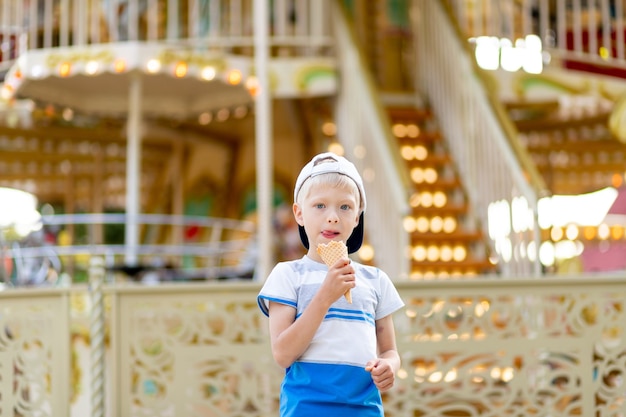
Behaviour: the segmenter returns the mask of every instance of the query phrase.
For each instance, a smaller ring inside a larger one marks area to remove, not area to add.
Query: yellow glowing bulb
[[[407,160],[411,160],[415,158],[415,153],[413,147],[408,145],[405,145],[401,147],[400,152],[403,159]]]
[[[336,142],[331,142],[328,147],[328,151],[332,152],[338,155],[343,156],[345,152],[343,147],[340,143]]]
[[[4,100],[9,100],[11,99],[13,95],[12,88],[9,86],[5,85],[0,91],[0,98]]]
[[[399,138],[405,137],[407,134],[407,129],[405,125],[399,123],[392,126],[392,131],[395,136]]]
[[[624,229],[622,226],[618,225],[615,225],[611,227],[611,235],[612,239],[617,240],[621,239],[624,235]]]
[[[233,70],[228,73],[228,83],[232,85],[238,85],[242,80],[242,75],[240,71],[236,70]]]
[[[373,260],[374,256],[374,250],[372,246],[367,244],[366,244],[362,246],[358,252],[358,256],[364,261],[369,262]]]
[[[259,91],[260,87],[258,79],[254,76],[249,76],[251,77],[248,77],[245,83],[245,85],[251,96],[253,97],[257,95]]]
[[[322,132],[327,136],[335,136],[337,131],[335,123],[331,121],[328,121],[323,123],[322,128]]]
[[[579,230],[577,226],[573,224],[571,224],[567,226],[565,233],[567,239],[572,240],[572,241],[578,238]]]
[[[147,62],[146,67],[148,73],[152,73],[152,74],[156,73],[160,70],[161,66],[161,62],[157,59],[151,59]]]
[[[403,226],[405,230],[409,233],[411,233],[415,231],[417,226],[416,227],[416,223],[415,218],[414,218],[410,216],[406,216],[403,221]]]
[[[201,74],[202,78],[208,81],[212,80],[215,78],[216,74],[216,70],[214,67],[208,66],[204,68],[203,68],[201,72]]]
[[[550,236],[552,241],[556,242],[560,241],[563,237],[564,233],[562,228],[560,227],[553,227],[550,232]]]
[[[428,150],[422,145],[417,145],[414,150],[415,154],[415,158],[421,161],[424,161],[428,156]]]
[[[588,226],[583,229],[583,234],[585,239],[590,240],[594,239],[596,236],[596,230],[595,228],[591,226]]]
[[[426,168],[425,171],[424,170],[426,182],[432,184],[436,182],[438,177],[437,171],[433,168]]]
[[[619,188],[622,186],[623,182],[623,175],[619,174],[620,173],[616,173],[612,175],[611,179],[611,183],[614,188]]]
[[[606,60],[610,57],[609,50],[605,47],[603,46],[599,48],[599,54],[602,59]]]
[[[67,62],[65,62],[61,64],[59,68],[59,73],[61,77],[66,77],[70,75],[71,68],[71,64]]]
[[[122,59],[117,59],[114,63],[114,71],[117,73],[121,73],[125,71],[126,67],[126,62]]]
[[[89,61],[85,66],[85,72],[90,75],[92,75],[96,74],[99,68],[99,63],[96,61]]]
[[[178,64],[177,62],[174,72],[175,76],[179,78],[185,77],[187,73],[188,67],[186,62],[179,62]]]
[[[411,124],[407,125],[407,135],[412,138],[415,138],[419,136],[420,132],[420,130],[418,126],[414,124]]]
[[[598,230],[597,235],[598,233],[598,238],[602,240],[606,240],[610,235],[610,231],[609,226],[605,223],[603,223],[598,226]]]

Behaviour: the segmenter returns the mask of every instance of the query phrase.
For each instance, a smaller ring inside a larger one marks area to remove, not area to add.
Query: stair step
[[[424,244],[435,243],[439,244],[446,243],[470,243],[478,240],[482,240],[483,234],[477,231],[473,232],[469,231],[457,231],[450,233],[416,232],[418,231],[411,233],[410,239],[412,244]]]
[[[539,119],[520,120],[514,121],[516,127],[519,132],[541,131],[552,130],[560,130],[564,131],[579,127],[598,125],[606,125],[606,124],[610,116],[609,110],[595,114],[586,115],[579,117],[550,117]]]
[[[400,137],[396,136],[400,146],[413,146],[421,144],[433,144],[439,142],[442,138],[441,132],[434,130],[430,130],[428,131],[420,129],[418,135],[414,137],[408,136],[404,136]]]
[[[426,167],[433,166],[438,167],[447,165],[452,162],[450,155],[429,155],[423,160],[417,160],[415,159],[406,161],[409,169],[417,167]]]
[[[426,191],[434,192],[437,191],[448,191],[455,190],[459,189],[462,185],[458,178],[454,178],[450,179],[439,179],[434,183],[420,183],[417,187],[419,192]]]
[[[425,108],[407,107],[403,106],[401,107],[391,106],[386,108],[387,113],[392,121],[397,121],[422,122],[426,120],[432,119],[433,115],[430,109]]]
[[[547,161],[535,161],[536,164],[539,170],[542,174],[552,174],[556,173],[563,174],[572,173],[578,175],[584,174],[589,175],[602,172],[619,173],[623,172],[625,166],[625,162],[605,163],[596,163],[590,164],[580,163],[567,163],[569,164],[555,166]]]
[[[487,270],[494,270],[496,266],[487,260],[471,259],[467,259],[459,262],[453,261],[430,261],[426,260],[420,261],[418,266],[414,267],[413,271],[419,270],[423,271],[432,270],[439,270],[446,269],[444,270],[462,269],[464,270],[469,269],[473,269],[477,272]]]
[[[626,145],[612,138],[608,138],[588,140],[584,139],[576,140],[563,140],[555,141],[548,137],[539,144],[526,144],[526,148],[532,153],[538,153],[543,154],[553,152],[584,153],[613,152],[626,151]]]
[[[423,216],[432,217],[438,215],[442,217],[449,216],[458,216],[467,214],[469,209],[468,205],[454,205],[450,204],[442,207],[425,207],[419,206],[417,207],[413,207],[411,212],[414,217]]]

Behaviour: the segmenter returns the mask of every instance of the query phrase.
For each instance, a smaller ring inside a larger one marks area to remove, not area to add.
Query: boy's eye
[[[318,203],[314,206],[317,208],[324,208],[325,206],[325,205],[321,203]]]
[[[343,204],[341,207],[342,210],[349,210],[350,208],[351,207],[347,204]]]

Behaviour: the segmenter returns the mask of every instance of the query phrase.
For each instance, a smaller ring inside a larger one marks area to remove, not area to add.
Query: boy
[[[268,316],[273,357],[278,364],[286,369],[280,396],[280,417],[328,417],[365,416],[380,417],[384,416],[380,392],[391,389],[401,362],[396,347],[392,313],[403,307],[403,302],[388,276],[377,268],[352,262],[346,256],[327,268],[316,250],[318,244],[333,240],[346,242],[349,254],[356,251],[361,247],[363,236],[363,214],[366,208],[366,199],[362,180],[355,166],[344,158],[331,153],[324,153],[314,157],[302,170],[297,179],[294,194],[293,212],[299,227],[302,243],[308,251],[302,259],[278,263],[270,274],[257,298],[261,311]],[[343,295],[350,289],[353,303],[347,302]]]

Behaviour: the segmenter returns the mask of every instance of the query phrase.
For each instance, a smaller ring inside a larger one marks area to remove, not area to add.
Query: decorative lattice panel
[[[557,416],[588,415],[617,417],[625,414],[624,369],[624,321],[623,310],[626,293],[584,289],[557,290],[553,288],[509,288],[505,285],[498,288],[455,288],[462,291],[403,292],[408,308],[396,317],[398,341],[403,360],[398,387],[386,397],[386,407],[389,416],[465,416],[469,417],[524,416]]]
[[[0,300],[0,416],[26,416],[49,417],[68,414],[68,382],[69,350],[68,309],[64,293],[56,292],[45,295],[33,293],[33,297],[18,297]]]
[[[129,395],[122,403],[130,408],[119,411],[129,416],[245,416],[276,414],[279,388],[283,372],[272,360],[267,335],[267,320],[260,316],[254,294],[207,294],[186,294],[182,297],[141,297],[135,301],[123,296],[121,353],[122,371],[120,378],[126,382],[124,393]]]

